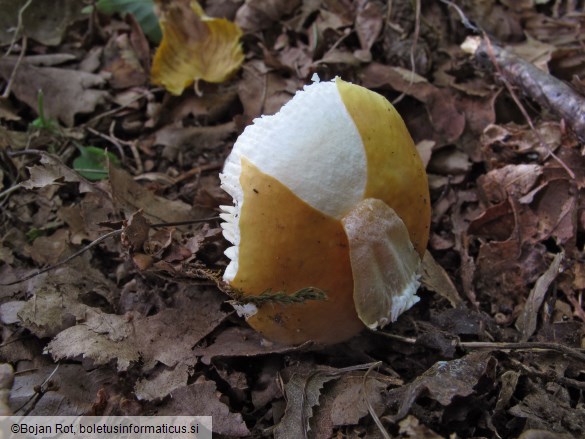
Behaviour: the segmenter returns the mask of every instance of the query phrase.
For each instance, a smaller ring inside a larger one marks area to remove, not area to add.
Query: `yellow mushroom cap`
[[[294,345],[309,340],[325,343],[334,343],[350,338],[366,326],[376,329],[395,319],[419,300],[415,294],[419,285],[417,271],[428,240],[430,213],[428,186],[425,170],[403,121],[391,104],[381,95],[337,78],[333,81],[312,83],[297,93],[277,114],[256,119],[238,138],[221,174],[222,188],[233,197],[234,206],[222,206],[224,236],[234,245],[225,251],[230,260],[223,279],[245,295],[256,296],[266,291],[292,293],[307,287],[315,287],[327,293],[327,300],[291,304],[267,303],[257,308],[251,305],[245,307],[248,322],[268,339]]]

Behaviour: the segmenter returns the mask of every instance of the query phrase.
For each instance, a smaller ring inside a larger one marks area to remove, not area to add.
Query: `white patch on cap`
[[[224,279],[229,282],[237,275],[240,238],[239,227],[239,217],[244,198],[240,180],[242,166],[241,162],[244,157],[257,167],[260,171],[277,179],[301,199],[317,210],[329,216],[340,219],[363,198],[367,180],[367,171],[365,149],[358,130],[342,100],[335,81],[313,83],[297,93],[277,114],[255,119],[252,125],[248,126],[237,140],[220,176],[221,186],[234,200],[234,206],[223,207],[221,216],[226,222],[222,224],[224,235],[235,246],[227,249],[226,254],[232,261],[225,270]]]

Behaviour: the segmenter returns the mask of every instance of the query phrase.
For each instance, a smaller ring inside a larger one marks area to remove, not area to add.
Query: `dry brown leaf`
[[[240,437],[249,436],[250,432],[242,418],[242,414],[230,412],[229,407],[219,400],[215,382],[204,380],[200,380],[195,383],[178,389],[172,392],[172,397],[161,407],[157,411],[157,416],[191,416],[195,413],[204,413],[208,416],[213,416],[213,431],[215,434],[224,435],[231,437]]]
[[[132,311],[125,316],[104,313],[97,309],[87,307],[84,323],[64,330],[53,339],[48,348],[55,359],[73,358],[79,355],[90,358],[97,364],[104,364],[116,359],[118,370],[123,371],[128,369],[130,364],[142,359],[144,371],[148,371],[155,367],[157,362],[172,367],[185,361],[193,365],[194,355],[190,349],[220,323],[227,316],[219,309],[222,301],[217,291],[210,290],[187,298],[183,291],[175,299],[176,308],[167,308],[152,316],[143,317]]]
[[[274,439],[293,439],[306,437],[305,433],[309,427],[308,423],[313,415],[313,408],[319,404],[319,399],[324,384],[327,382],[338,378],[338,377],[300,368],[295,371],[293,367],[289,372],[291,377],[285,386],[285,392],[287,404],[285,414],[274,430]],[[302,424],[306,421],[306,425]]]
[[[437,263],[428,250],[427,249],[422,261],[422,267],[421,282],[423,286],[430,290],[435,292],[450,302],[451,306],[456,307],[462,303],[462,300],[452,281],[445,270]]]
[[[163,86],[172,94],[179,95],[191,84],[200,80],[217,83],[225,81],[238,70],[244,58],[243,52],[239,40],[242,33],[238,26],[228,20],[208,17],[198,3],[193,0],[187,0],[167,1],[159,0],[160,14],[160,23],[163,33],[163,39],[154,57],[151,73],[152,82]]]
[[[135,387],[135,391],[136,397],[140,400],[152,400],[165,397],[175,390],[185,386],[190,375],[189,370],[195,366],[196,360],[194,358],[192,364],[184,363],[178,364],[173,368],[164,367],[164,369],[158,372],[154,378],[148,379],[139,379]]]
[[[439,361],[411,383],[396,389],[389,391],[389,399],[399,404],[398,412],[389,418],[396,422],[404,418],[408,413],[412,405],[420,395],[424,394],[444,406],[448,406],[457,397],[465,397],[474,393],[474,388],[482,377],[487,374],[492,374],[495,367],[495,361],[489,352],[473,352],[462,358],[449,361]]]
[[[375,42],[379,36],[383,27],[384,8],[381,2],[377,1],[366,1],[362,0],[357,2],[358,4],[357,13],[355,21],[355,29],[359,39],[362,50],[369,52]]]
[[[546,294],[551,284],[556,278],[559,273],[560,264],[564,258],[564,253],[561,252],[556,255],[547,270],[540,276],[528,297],[523,310],[516,322],[516,326],[521,333],[521,341],[527,341],[533,335],[536,330],[539,310],[544,300]]]
[[[142,209],[147,219],[154,223],[169,222],[178,222],[191,220],[195,219],[191,206],[181,201],[177,200],[173,201],[156,195],[133,180],[129,173],[121,169],[110,167],[109,173],[112,190],[112,196],[117,206],[125,211],[129,216],[138,210]]]
[[[18,99],[24,102],[34,111],[38,111],[38,94],[41,89],[44,97],[44,117],[58,119],[69,127],[74,125],[75,114],[84,114],[94,112],[97,106],[104,103],[109,95],[106,91],[97,89],[105,84],[105,79],[101,76],[71,69],[64,69],[49,67],[36,67],[24,62],[18,66],[12,84],[12,91]],[[0,60],[0,76],[8,80],[13,72],[17,59],[13,57],[5,57]]]
[[[27,7],[23,8],[26,3],[19,0],[0,0],[0,9],[2,13],[0,17],[0,44],[5,45],[11,43],[15,37],[14,33],[19,22],[19,14],[22,19],[22,28],[17,36],[17,41],[24,34],[45,45],[52,46],[60,44],[67,29],[72,23],[83,17],[82,9],[84,3],[66,0],[36,0]]]
[[[521,164],[517,165],[509,164],[501,168],[495,169],[483,175],[478,178],[478,188],[483,199],[487,202],[494,204],[504,201],[508,196],[519,198],[525,195],[533,188],[543,171],[542,166],[535,164]]]
[[[250,33],[267,28],[274,22],[279,21],[283,16],[291,13],[301,4],[301,0],[246,0],[245,4],[241,6],[236,15],[236,23],[244,30]]]
[[[116,380],[113,373],[105,369],[96,369],[89,371],[85,370],[81,365],[71,364],[43,364],[39,367],[31,369],[25,362],[16,370],[15,381],[10,396],[10,406],[13,411],[19,409],[28,402],[25,408],[34,407],[28,414],[32,416],[81,415],[89,411],[96,394],[103,386]],[[34,405],[30,403],[38,395],[37,391],[49,376],[52,379],[51,391],[47,391]]]
[[[404,439],[410,439],[408,438],[419,439],[443,439],[443,436],[439,435],[424,424],[417,418],[414,416],[410,415],[399,422],[399,431]]]
[[[216,358],[233,357],[247,357],[299,350],[299,347],[294,347],[286,346],[264,340],[260,334],[250,328],[242,327],[231,327],[221,332],[217,337],[214,343],[206,347],[198,347],[193,350],[194,355],[202,357],[201,361],[205,364],[210,364],[212,360]]]
[[[9,406],[9,398],[11,389],[13,385],[14,379],[14,371],[11,365],[7,363],[0,363],[0,416],[9,416],[13,414]]]
[[[30,178],[21,184],[27,189],[34,189],[43,188],[50,185],[56,184],[60,184],[64,182],[73,182],[80,183],[80,192],[90,192],[95,190],[91,184],[77,173],[62,163],[60,159],[47,153],[43,153],[40,161],[43,166],[39,165],[35,165],[28,168],[30,174]]]
[[[363,373],[358,375],[344,375],[329,388],[325,391],[325,395],[333,396],[330,415],[332,423],[336,426],[347,425],[357,425],[360,419],[369,414],[367,403],[366,404],[363,380]],[[387,384],[371,376],[366,380],[366,387],[368,400],[375,413],[380,416],[384,410],[383,393],[387,386]]]
[[[33,241],[30,251],[31,256],[38,266],[54,265],[66,256],[68,256],[69,250],[69,232],[65,229],[58,229],[57,231],[49,236],[40,236]]]

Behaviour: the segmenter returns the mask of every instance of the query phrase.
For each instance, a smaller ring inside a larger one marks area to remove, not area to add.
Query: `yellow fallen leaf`
[[[198,2],[193,0],[156,0],[160,11],[160,23],[163,33],[163,38],[154,58],[151,73],[151,80],[155,84],[164,86],[171,94],[179,95],[194,81],[203,80],[216,83],[223,82],[239,69],[244,57],[241,45],[239,41],[242,32],[236,24],[226,19],[207,17]]]

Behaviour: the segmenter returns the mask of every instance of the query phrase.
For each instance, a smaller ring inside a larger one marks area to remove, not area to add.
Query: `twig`
[[[197,175],[203,172],[220,169],[222,168],[223,164],[217,163],[212,163],[200,166],[193,168],[174,179],[174,184],[177,184],[189,178],[194,175]]]
[[[562,385],[580,389],[585,391],[585,382],[580,381],[558,375],[551,370],[550,372],[542,372],[530,367],[515,359],[511,359],[512,364],[518,369],[520,369],[528,375],[532,375],[547,381],[554,381]]]
[[[141,94],[135,97],[126,103],[117,108],[110,110],[104,112],[92,118],[82,126],[87,126],[92,124],[97,121],[105,117],[119,112],[128,107],[134,103],[146,97],[150,94],[158,91],[165,90],[162,88],[158,88],[156,89],[152,89],[148,90]]]
[[[5,89],[2,95],[2,98],[8,98],[10,94],[12,85],[16,76],[16,74],[26,51],[28,38],[27,40],[26,34],[22,39],[22,45],[20,53],[13,68]]]
[[[388,432],[383,425],[380,419],[374,410],[369,400],[369,397],[367,389],[367,380],[368,376],[374,368],[381,365],[382,363],[380,360],[379,362],[373,363],[363,376],[362,382],[362,386],[365,400],[368,411],[370,414],[376,425],[385,439],[392,439]]]
[[[35,393],[23,404],[17,409],[14,413],[18,412],[28,405],[33,400],[33,404],[24,412],[24,416],[27,416],[34,408],[38,402],[50,388],[49,383],[50,380],[54,375],[57,371],[60,365],[59,362],[50,375],[39,385],[34,387]]]
[[[117,229],[102,236],[82,248],[73,254],[55,264],[42,269],[21,279],[7,283],[0,282],[0,286],[11,286],[31,279],[42,274],[60,267],[94,247],[103,241],[111,237],[116,236],[122,233],[125,229]],[[175,226],[191,224],[202,222],[206,222],[218,219],[220,217],[207,218],[194,220],[170,223],[162,223],[149,225],[150,228],[168,226]]]
[[[511,77],[517,87],[521,87],[523,91],[542,105],[550,107],[552,98],[544,94],[556,94],[556,98],[564,94],[562,88],[567,86],[553,77],[544,73],[534,66],[508,53],[503,49],[493,45],[488,36],[484,34],[482,44],[476,53],[476,56],[488,55],[501,80],[532,130],[541,144],[554,159],[564,168],[571,178],[575,179],[575,174],[562,159],[555,154],[541,134],[535,127],[530,117],[514,91],[507,77]],[[569,102],[559,105],[560,108],[552,108],[558,114],[567,112],[562,108],[566,105],[577,114],[568,114],[563,118],[568,120],[580,138],[585,139],[585,104],[585,100],[579,97],[576,102],[570,102],[570,96],[567,96]],[[583,125],[580,129],[583,133],[579,134],[579,123]],[[535,92],[534,87],[540,90]],[[547,87],[552,89],[547,92]],[[544,96],[539,96],[540,92]],[[569,88],[568,93],[572,92]]]
[[[60,267],[82,254],[86,251],[94,247],[101,242],[113,236],[116,236],[122,233],[123,229],[119,229],[108,233],[98,238],[63,260],[58,262],[55,264],[47,267],[25,277],[21,279],[7,283],[0,283],[0,286],[9,286],[17,284],[31,279],[42,274]]]
[[[412,44],[410,50],[410,62],[411,66],[410,77],[409,83],[406,89],[396,98],[392,102],[393,106],[394,105],[398,104],[406,95],[412,86],[414,82],[415,72],[416,74],[415,54],[420,32],[421,8],[421,0],[415,0],[415,27],[412,40]]]
[[[537,352],[543,350],[559,352],[563,354],[585,362],[585,353],[580,350],[557,343],[547,342],[463,342],[459,341],[456,345],[464,349],[481,349],[504,350],[525,350]],[[401,342],[409,344],[417,344],[416,338],[402,336],[381,331],[372,331],[373,333]]]
[[[20,9],[18,13],[17,27],[14,31],[14,34],[12,40],[8,49],[5,55],[6,56],[8,56],[11,52],[15,44],[19,34],[23,27],[23,15],[25,11],[30,5],[32,2],[32,0],[27,0],[27,1]]]
[[[475,33],[479,34],[481,33],[480,29],[471,23],[471,22],[460,8],[460,7],[451,1],[447,0],[440,0],[440,1],[448,6],[453,8],[457,12],[464,27],[474,32]]]

